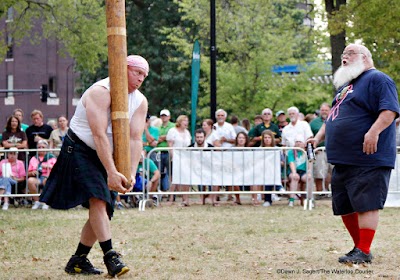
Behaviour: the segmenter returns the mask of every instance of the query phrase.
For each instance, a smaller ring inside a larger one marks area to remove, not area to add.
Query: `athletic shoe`
[[[289,201],[288,207],[289,206],[290,207],[294,207],[294,201]]]
[[[72,255],[65,268],[65,272],[69,274],[77,274],[94,275],[98,275],[103,273],[102,271],[94,267],[91,263],[87,258],[86,255],[76,256],[78,255]]]
[[[262,206],[264,207],[268,207],[271,206],[271,203],[267,201],[265,201]]]
[[[27,199],[22,199],[22,203],[20,203],[24,206],[22,207],[28,207],[30,203],[29,202]]]
[[[46,204],[43,204],[42,206],[42,210],[48,210],[49,208],[50,207]]]
[[[281,198],[277,195],[275,194],[271,194],[271,197],[272,201],[280,201]]]
[[[116,210],[121,210],[125,208],[123,204],[121,202],[117,202],[116,208],[118,209]]]
[[[344,256],[341,257],[337,260],[341,263],[351,263],[356,264],[367,263],[371,263],[372,259],[373,258],[371,253],[367,254],[366,254],[358,248],[353,248],[353,250],[352,250]]]
[[[153,206],[158,207],[159,203],[158,202],[158,196],[157,195],[153,195],[152,199],[153,201]]]
[[[104,256],[103,259],[108,271],[108,274],[113,277],[118,276],[118,277],[124,274],[129,271],[129,268],[122,262],[120,254],[113,250],[109,250]]]
[[[355,247],[353,247],[353,249],[347,253],[346,252],[345,256],[340,257],[339,260],[340,262],[340,259],[346,256],[347,257],[353,254],[355,249],[357,248]]]
[[[9,206],[9,203],[5,202],[2,207],[2,210],[8,210]]]
[[[121,202],[125,209],[126,207],[126,209],[130,208],[130,205],[123,199],[121,199]]]
[[[31,209],[34,210],[36,210],[40,208],[41,204],[39,201],[35,201]]]

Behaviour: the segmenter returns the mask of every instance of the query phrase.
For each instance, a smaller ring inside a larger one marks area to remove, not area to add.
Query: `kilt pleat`
[[[81,141],[72,141],[69,137],[65,137],[61,150],[56,163],[53,167],[45,186],[40,197],[40,201],[45,203],[55,209],[69,209],[81,205],[89,209],[89,199],[93,197],[107,202],[107,214],[111,220],[114,210],[114,205],[117,193],[109,190],[107,183],[107,174],[96,152]]]

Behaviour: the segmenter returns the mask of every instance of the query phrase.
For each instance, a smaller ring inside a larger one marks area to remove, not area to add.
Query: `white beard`
[[[365,66],[363,61],[361,57],[355,61],[350,65],[344,66],[342,64],[334,74],[334,78],[333,83],[336,89],[338,89],[342,86],[354,79],[356,78],[365,71]]]

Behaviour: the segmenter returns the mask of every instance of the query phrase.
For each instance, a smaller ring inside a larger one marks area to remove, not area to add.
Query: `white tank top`
[[[86,113],[86,109],[82,102],[82,98],[81,98],[78,103],[76,110],[72,118],[70,123],[70,127],[77,136],[87,145],[96,151],[96,147],[94,142],[93,135],[88,122]],[[135,90],[135,92],[128,94],[129,121],[131,119],[134,113],[140,105],[144,99],[144,96],[139,90]],[[110,88],[109,77],[99,81],[94,84],[87,90],[85,92],[82,97],[87,93],[88,90],[95,86],[101,86],[105,88],[110,92]],[[108,118],[107,135],[111,145],[113,147],[112,130],[110,112],[110,107],[107,112]]]

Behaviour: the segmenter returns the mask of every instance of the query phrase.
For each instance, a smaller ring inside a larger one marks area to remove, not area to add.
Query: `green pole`
[[[200,46],[198,40],[196,39],[194,43],[192,57],[191,74],[191,132],[192,138],[193,140],[195,136],[194,133],[195,132],[197,113],[196,115],[197,110],[198,92],[199,81],[200,69]]]

